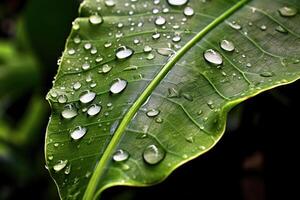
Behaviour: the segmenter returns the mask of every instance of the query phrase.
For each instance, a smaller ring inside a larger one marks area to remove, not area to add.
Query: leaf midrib
[[[115,132],[109,144],[103,154],[89,182],[83,197],[84,200],[89,200],[93,199],[100,179],[105,171],[106,164],[111,158],[116,146],[120,140],[127,126],[131,121],[134,116],[138,110],[151,94],[172,68],[186,53],[188,51],[205,36],[212,30],[248,2],[250,0],[241,0],[214,20],[202,30],[176,53],[149,84],[144,91],[131,107],[126,114]]]

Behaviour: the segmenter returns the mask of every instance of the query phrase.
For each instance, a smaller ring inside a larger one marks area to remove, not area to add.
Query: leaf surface
[[[52,107],[52,113],[47,131],[45,150],[47,166],[58,187],[61,199],[94,199],[105,189],[116,185],[147,186],[160,182],[179,166],[211,149],[221,137],[225,129],[226,116],[231,108],[241,102],[266,90],[295,81],[299,78],[300,32],[300,17],[298,13],[300,2],[296,0],[255,0],[251,1],[223,0],[204,1],[190,0],[183,6],[170,5],[178,1],[122,0],[85,0],[80,7],[80,17],[75,20],[60,63],[60,67],[52,88],[47,97]]]

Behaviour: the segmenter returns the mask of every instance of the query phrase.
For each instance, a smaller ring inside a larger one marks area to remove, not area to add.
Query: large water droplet
[[[292,17],[296,15],[298,11],[297,10],[296,8],[288,7],[289,6],[285,6],[279,9],[278,10],[281,16],[286,17]]]
[[[168,3],[173,6],[181,6],[187,3],[189,1],[187,0],[167,0]]]
[[[224,50],[229,52],[234,51],[235,47],[233,43],[233,42],[226,40],[222,40],[220,44],[221,48]]]
[[[81,139],[87,132],[87,129],[83,127],[79,126],[77,127],[72,131],[71,131],[70,135],[72,139],[77,140]]]
[[[119,59],[125,59],[131,56],[134,52],[133,50],[125,46],[122,46],[118,48],[116,52],[116,57]]]
[[[64,110],[63,110],[61,114],[63,118],[67,119],[71,119],[77,116],[78,112],[77,114],[77,110],[78,109],[74,108],[75,107],[71,104],[67,105],[66,105]]]
[[[160,111],[155,109],[150,109],[152,110],[147,111],[146,115],[149,117],[157,117],[155,116],[159,115]]]
[[[54,171],[57,172],[58,172],[65,168],[68,162],[68,160],[64,160],[63,162],[63,160],[59,160],[58,163],[53,166]]]
[[[122,92],[126,87],[127,85],[127,81],[121,79],[117,79],[111,86],[110,88],[110,92],[113,94],[118,94]]]
[[[212,49],[209,49],[205,51],[204,56],[205,60],[209,62],[210,63],[217,65],[221,65],[223,62],[222,56],[217,51]]]
[[[91,105],[88,110],[87,113],[89,116],[94,116],[98,114],[101,110],[101,106],[94,104],[95,105]]]
[[[145,162],[151,165],[154,165],[162,161],[165,156],[165,152],[164,150],[160,148],[155,145],[148,145],[150,146],[146,147],[143,153],[143,157]]]
[[[80,97],[80,101],[85,104],[90,102],[94,100],[96,95],[96,93],[89,91],[85,91],[87,92],[83,92]]]
[[[89,22],[94,25],[97,25],[102,23],[103,21],[102,17],[98,15],[91,15],[89,18]]]
[[[113,156],[113,160],[117,162],[119,162],[126,161],[129,157],[129,153],[127,151],[120,149],[116,151]]]

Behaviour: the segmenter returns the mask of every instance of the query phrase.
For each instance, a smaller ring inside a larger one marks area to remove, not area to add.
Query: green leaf
[[[210,150],[220,139],[225,130],[226,116],[230,109],[241,102],[266,90],[295,81],[299,78],[300,28],[300,16],[297,12],[300,8],[300,2],[296,0],[255,0],[251,1],[223,0],[206,1],[190,0],[183,6],[168,5],[167,0],[153,1],[140,0],[136,1],[86,0],[81,5],[79,18],[75,20],[72,31],[67,43],[53,87],[47,97],[52,107],[52,113],[46,135],[46,160],[49,170],[57,185],[62,199],[96,199],[104,189],[117,185],[147,186],[160,182],[179,166]]]

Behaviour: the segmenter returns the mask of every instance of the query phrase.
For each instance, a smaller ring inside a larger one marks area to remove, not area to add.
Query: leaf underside
[[[168,4],[166,0],[160,0],[158,4],[151,0],[117,0],[114,6],[107,6],[104,0],[85,0],[80,7],[80,17],[75,20],[72,31],[66,44],[66,48],[60,61],[60,67],[52,88],[47,97],[52,107],[52,113],[47,130],[45,149],[46,162],[50,172],[58,187],[61,199],[94,199],[106,188],[117,185],[146,186],[160,182],[179,166],[211,149],[221,137],[225,129],[226,115],[231,108],[241,102],[266,90],[295,81],[300,77],[300,15],[296,14],[289,17],[280,15],[278,9],[286,6],[300,11],[300,0],[255,0],[251,1],[223,0],[189,0],[185,6],[173,6]],[[146,162],[143,156],[145,149],[154,144],[160,151],[165,153],[158,164],[152,165]],[[203,54],[207,49],[213,49],[221,55],[223,62],[220,66],[213,65],[205,60]],[[116,49],[123,45],[135,52],[131,57],[121,60],[116,58]],[[127,80],[127,87],[120,94],[111,94],[110,87],[118,80]],[[116,151],[121,149],[128,153],[130,157],[122,162],[113,161],[112,157]],[[79,98],[87,91],[97,93],[96,97],[90,103],[82,103]],[[81,139],[73,140],[69,134],[79,127],[87,132]],[[229,52],[219,47],[222,40],[232,41],[236,50]],[[70,107],[78,113],[73,119],[65,119],[61,113]],[[88,110],[94,105],[101,107],[101,111],[96,116],[90,116]],[[90,22],[92,14],[102,16],[103,22],[97,25]],[[185,16],[183,9],[190,6],[194,11],[193,16]],[[161,15],[167,22],[162,25],[157,25],[156,20]],[[52,169],[62,162],[67,164],[58,170]],[[148,111],[159,111],[159,114],[149,117]],[[144,52],[145,45],[151,47],[151,51]],[[160,34],[159,38],[153,40],[153,34]],[[105,69],[111,69],[104,74]]]

